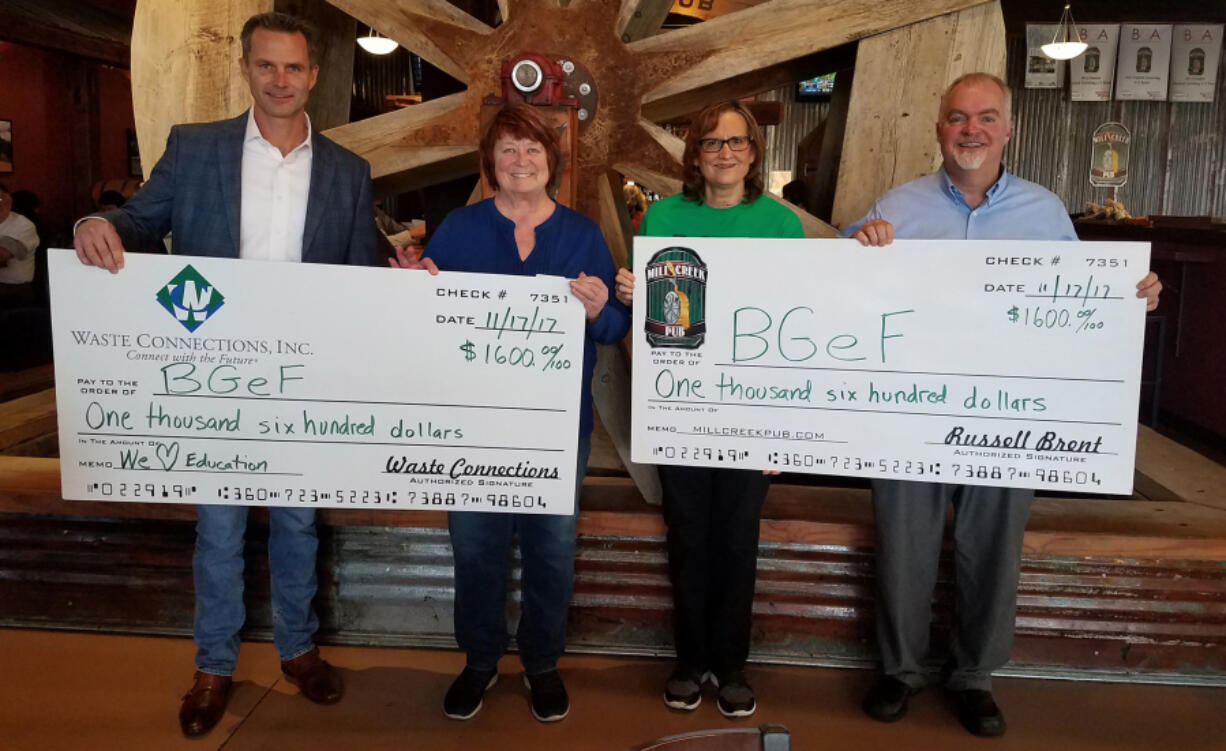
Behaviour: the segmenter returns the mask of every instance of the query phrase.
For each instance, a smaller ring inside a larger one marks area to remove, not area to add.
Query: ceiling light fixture
[[[379,55],[386,55],[396,50],[399,45],[396,41],[382,36],[372,29],[369,34],[365,36],[357,38],[357,42],[363,49],[372,54]]]
[[[1085,42],[1080,41],[1070,9],[1070,4],[1066,3],[1059,23],[1053,36],[1052,42],[1041,46],[1041,50],[1046,57],[1057,60],[1071,60],[1084,52],[1088,46]]]

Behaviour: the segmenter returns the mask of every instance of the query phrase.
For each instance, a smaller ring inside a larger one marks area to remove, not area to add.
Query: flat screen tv
[[[797,82],[795,101],[826,101],[830,99],[835,83],[835,72]]]

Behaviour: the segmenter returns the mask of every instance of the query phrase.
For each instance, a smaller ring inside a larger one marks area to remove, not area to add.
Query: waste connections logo
[[[156,294],[157,301],[181,323],[189,332],[193,332],[221,308],[224,303],[224,296],[190,265],[188,265]]]

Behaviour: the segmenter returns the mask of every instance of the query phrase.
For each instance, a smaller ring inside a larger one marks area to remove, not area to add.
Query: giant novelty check
[[[1145,307],[1134,287],[1148,270],[1149,244],[973,241],[899,241],[885,248],[863,248],[854,240],[779,240],[636,238],[635,267],[632,452],[634,461],[1103,493],[1130,493],[1132,488]]]
[[[81,265],[70,250],[50,252],[57,396],[63,496],[68,499],[384,509],[428,509],[568,514],[573,510],[584,329],[583,309],[562,278],[414,272],[338,266],[127,254],[125,268],[116,275]]]

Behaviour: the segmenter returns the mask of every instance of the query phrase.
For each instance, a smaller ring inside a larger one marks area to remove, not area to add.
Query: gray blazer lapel
[[[233,258],[239,257],[241,231],[240,227],[241,207],[241,166],[243,150],[243,138],[245,134],[248,115],[245,111],[243,115],[225,122],[217,141],[218,152],[217,162],[221,180],[227,223],[233,246]]]
[[[335,172],[335,165],[331,152],[318,136],[317,132],[312,132],[312,165],[307,209],[304,229],[302,258],[303,262],[318,262],[314,241],[324,215],[329,209],[329,188]]]

